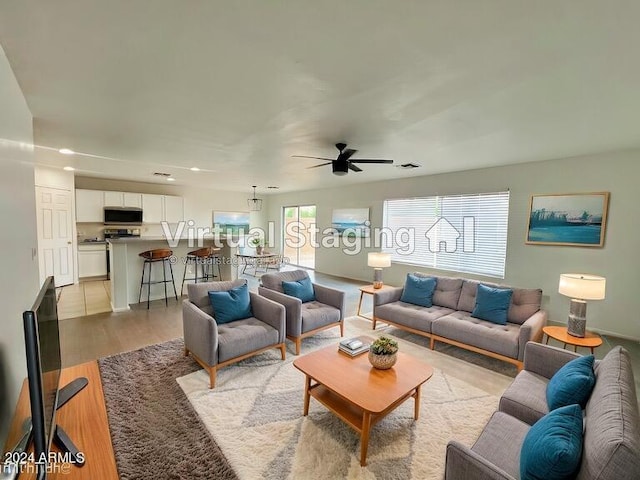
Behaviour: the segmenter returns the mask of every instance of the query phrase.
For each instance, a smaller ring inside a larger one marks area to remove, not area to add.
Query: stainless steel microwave
[[[141,208],[131,207],[104,207],[104,225],[141,225],[143,218],[143,212]]]

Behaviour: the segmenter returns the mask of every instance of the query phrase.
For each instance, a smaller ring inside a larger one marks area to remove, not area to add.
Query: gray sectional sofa
[[[541,309],[542,290],[538,289],[515,288],[472,280],[437,276],[416,272],[417,277],[435,277],[436,281],[432,307],[424,307],[400,301],[404,287],[388,288],[374,294],[373,326],[375,330],[377,322],[384,322],[431,339],[431,350],[437,341],[447,343],[511,363],[522,369],[525,345],[529,341],[540,341],[542,337],[542,328],[547,324],[547,313]],[[513,292],[507,316],[507,325],[502,325],[472,317],[470,313],[474,310],[477,287],[479,283],[498,288],[512,288]]]
[[[456,441],[450,441],[447,447],[445,480],[514,480],[520,478],[520,454],[524,440],[532,425],[549,412],[546,397],[546,389],[550,379],[562,366],[579,355],[558,348],[531,342],[526,345],[524,367],[500,400],[499,411],[495,412],[473,446],[469,448]],[[631,363],[628,353],[621,347],[616,347],[607,354],[603,360],[597,361],[594,369],[596,380],[593,390],[584,410],[583,447],[580,466],[575,478],[579,480],[612,480],[640,478],[640,418]]]

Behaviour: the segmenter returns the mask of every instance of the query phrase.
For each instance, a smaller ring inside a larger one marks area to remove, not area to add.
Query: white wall
[[[39,289],[37,259],[33,255],[37,248],[34,181],[34,170],[32,161],[33,149],[14,142],[33,143],[32,117],[2,49],[0,48],[0,217],[3,226],[0,230],[0,248],[2,252],[2,274],[0,278],[0,304],[2,308],[0,325],[0,444],[4,444],[9,424],[26,371],[22,317],[22,312],[30,308]]]
[[[85,189],[133,192],[182,196],[184,200],[185,220],[193,220],[195,227],[212,227],[212,217],[213,211],[248,211],[247,199],[252,197],[252,192],[230,192],[215,188],[209,189],[147,183],[123,181],[85,177],[76,177],[75,182],[76,189]],[[267,204],[266,197],[263,202],[263,210],[259,212],[251,212],[251,227],[263,227],[265,223]],[[81,229],[86,236],[96,236],[104,227],[98,224],[82,224]],[[160,225],[154,226],[144,225],[142,235],[155,236],[163,234]]]
[[[334,208],[370,207],[372,226],[381,226],[384,199],[447,194],[487,192],[510,190],[509,232],[505,284],[543,289],[545,308],[549,310],[551,321],[566,322],[570,299],[557,294],[559,274],[570,272],[598,274],[607,277],[606,301],[588,303],[588,327],[640,340],[640,270],[637,256],[640,248],[640,228],[638,222],[638,182],[640,178],[640,151],[629,151],[525,164],[364,184],[340,186],[340,178],[336,177],[336,188],[269,196],[268,218],[277,224],[277,231],[281,231],[281,208],[286,205],[317,204],[318,225],[321,230],[331,225],[331,213]],[[607,191],[611,192],[605,248],[592,248],[524,245],[530,194],[584,192]],[[316,269],[321,272],[370,282],[373,272],[366,264],[366,252],[353,256],[345,255],[340,249],[320,248],[316,251]],[[402,285],[407,272],[428,269],[395,264],[384,271],[384,279],[388,284]]]

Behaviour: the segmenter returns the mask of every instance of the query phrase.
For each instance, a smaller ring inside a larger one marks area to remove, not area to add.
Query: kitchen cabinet
[[[104,197],[102,191],[80,189],[76,189],[75,193],[76,195],[76,222],[87,222],[102,223],[104,218]]]
[[[142,194],[143,223],[160,223],[164,218],[164,196],[155,194]]]
[[[184,220],[184,204],[183,197],[175,196],[164,196],[164,219],[169,223],[177,223]]]
[[[105,244],[97,244],[93,245],[78,245],[78,262],[79,278],[99,276],[107,276],[107,266],[106,261],[107,257],[106,246]]]
[[[104,205],[114,207],[132,207],[141,208],[142,204],[142,194],[138,193],[124,192],[104,191]]]

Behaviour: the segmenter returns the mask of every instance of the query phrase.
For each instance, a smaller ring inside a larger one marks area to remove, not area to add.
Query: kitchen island
[[[144,260],[138,255],[143,251],[162,248],[170,248],[173,252],[172,264],[175,287],[179,298],[181,294],[180,289],[186,263],[187,253],[202,247],[211,246],[220,247],[220,273],[223,280],[232,280],[237,278],[237,270],[234,265],[236,248],[236,242],[222,238],[215,239],[206,237],[200,241],[186,238],[180,239],[177,246],[171,246],[165,237],[123,237],[109,240],[111,287],[111,305],[114,312],[129,310],[129,305],[138,303],[143,265]],[[151,285],[151,300],[164,299],[164,284]],[[161,280],[163,276],[161,263],[152,265],[152,280]],[[172,286],[167,284],[167,296],[171,298],[174,292]],[[146,284],[142,293],[142,301],[146,301],[147,289]],[[187,277],[193,278],[192,270],[188,270]],[[166,271],[167,279],[171,279],[171,273]],[[217,274],[217,268],[213,271]]]

